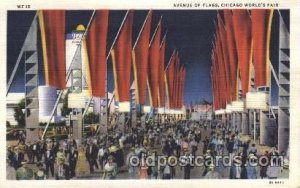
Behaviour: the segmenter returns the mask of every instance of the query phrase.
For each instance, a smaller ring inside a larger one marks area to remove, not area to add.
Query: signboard
[[[244,110],[244,102],[242,101],[233,101],[231,104],[231,110],[234,112],[243,112]]]
[[[261,92],[248,92],[246,95],[246,108],[249,109],[257,109],[267,111],[268,109],[269,95],[267,93]]]

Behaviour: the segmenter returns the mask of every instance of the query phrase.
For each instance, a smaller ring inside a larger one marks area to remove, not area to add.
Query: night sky
[[[187,104],[204,99],[208,101],[212,101],[210,73],[211,61],[211,55],[212,41],[215,30],[214,21],[218,12],[214,10],[154,10],[153,13],[151,35],[153,34],[160,17],[163,16],[163,26],[162,35],[168,30],[167,36],[166,57],[166,64],[167,64],[174,49],[179,51],[181,63],[186,65],[187,70],[185,88],[185,103]],[[35,11],[8,11],[7,30],[7,77],[9,78],[20,51],[29,27],[35,14]],[[78,24],[82,24],[86,26],[93,11],[67,11],[66,16],[66,33],[73,32]],[[109,16],[109,26],[107,52],[108,52],[124,17],[126,10],[112,10]],[[278,14],[275,10],[273,20],[271,42],[271,61],[275,69],[278,70]],[[139,10],[134,12],[133,39],[134,44],[148,11],[146,10]],[[10,90],[12,92],[20,92],[24,91],[24,66],[20,66],[15,80]],[[108,62],[108,68],[109,90],[113,91],[113,86],[112,67],[111,62]],[[273,79],[272,90],[273,105],[277,98],[277,88]],[[42,58],[42,52],[39,48],[39,71],[43,73]],[[289,16],[289,11],[281,11],[282,15],[289,26],[288,18]],[[44,84],[43,74],[39,74],[40,78],[40,85]]]

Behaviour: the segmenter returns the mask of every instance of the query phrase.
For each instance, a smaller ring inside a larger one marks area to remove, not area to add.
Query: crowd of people
[[[10,178],[19,180],[26,179],[34,179],[38,180],[51,179],[64,180],[87,178],[97,176],[103,179],[143,179],[189,179],[194,178],[217,179],[246,179],[269,178],[277,178],[283,169],[283,165],[271,165],[272,161],[272,156],[280,156],[275,148],[266,152],[262,155],[258,153],[256,146],[250,139],[244,139],[238,131],[230,129],[218,121],[178,121],[172,123],[168,122],[162,123],[148,123],[144,126],[139,125],[135,127],[126,128],[126,132],[122,132],[117,129],[111,131],[105,135],[95,135],[80,141],[71,138],[63,140],[50,139],[42,140],[38,140],[32,143],[22,140],[15,146],[9,146],[7,149],[7,165],[14,172],[15,176]],[[251,162],[258,162],[258,157],[264,156],[264,160],[268,160],[264,166],[254,166],[248,164]],[[231,162],[230,166],[224,165],[224,160],[219,156],[240,156],[237,158],[230,158]],[[196,160],[197,156],[203,156],[203,166],[196,166]],[[151,159],[151,163],[149,166],[149,159]],[[286,156],[283,152],[282,155]]]

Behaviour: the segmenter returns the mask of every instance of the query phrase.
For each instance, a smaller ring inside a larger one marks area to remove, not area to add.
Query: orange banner
[[[147,88],[148,66],[149,48],[150,33],[151,29],[152,11],[150,10],[147,16],[139,34],[139,36],[133,48],[132,53],[133,61],[134,79],[136,91],[136,100],[137,104],[145,105],[143,104],[145,104]]]
[[[225,71],[224,60],[223,56],[221,40],[220,36],[219,27],[217,27],[216,45],[216,58],[217,68],[218,74],[217,72],[218,79],[217,77],[219,84],[219,88],[220,104],[219,104],[221,108],[225,108],[226,104],[226,96],[227,98],[226,91],[227,87],[226,86],[226,75]]]
[[[89,77],[91,85],[90,86],[92,96],[101,97],[105,97],[105,93],[106,65],[106,48],[107,40],[108,24],[109,10],[97,10],[92,21],[87,33],[86,40],[87,49],[89,64]]]
[[[159,106],[158,103],[159,82],[159,60],[160,56],[159,54],[160,50],[161,30],[161,19],[160,19],[150,43],[149,54],[149,71],[148,75],[149,85],[151,97],[151,103],[150,103],[152,107],[156,108]]]
[[[255,71],[255,86],[256,88],[260,86],[269,86],[270,84],[270,71],[268,63],[269,63],[269,48],[271,28],[273,10],[256,9],[252,9],[251,12],[252,29],[253,45],[253,63]]]
[[[65,60],[66,56],[65,50],[65,27],[66,23],[65,18],[65,10],[43,10],[39,12],[39,16],[38,14],[40,27],[41,32],[43,57],[45,76],[45,84],[54,87],[58,89],[66,89],[66,64]]]
[[[164,78],[165,60],[165,56],[166,40],[166,36],[165,36],[160,47],[160,51],[159,68],[159,107],[164,107],[165,105],[165,85]]]
[[[228,46],[226,35],[226,31],[221,17],[218,13],[217,20],[218,18],[218,27],[220,43],[221,45],[219,46],[222,53],[223,59],[223,64],[222,62],[224,72],[225,92],[222,94],[225,95],[225,99],[226,103],[230,103],[231,101],[231,85],[230,74],[231,76],[230,69],[229,59],[228,50]]]
[[[133,11],[131,10],[129,11],[128,11],[120,28],[116,41],[112,49],[111,54],[113,66],[114,76],[114,85],[116,93],[116,101],[122,102],[129,101],[130,101],[130,78],[131,68],[131,64],[132,36],[133,15]]]
[[[227,52],[229,56],[230,77],[231,85],[231,96],[232,100],[238,100],[238,85],[237,81],[238,73],[238,64],[237,51],[234,33],[234,30],[232,16],[232,11],[230,10],[224,10],[225,27],[227,32],[226,31],[227,45]]]
[[[165,71],[166,79],[167,96],[169,108],[173,108],[172,100],[173,96],[173,91],[174,75],[174,70],[175,54],[176,52],[174,51],[170,59],[167,67]]]
[[[233,16],[234,30],[237,48],[238,60],[238,66],[240,70],[240,74],[242,89],[242,96],[246,98],[246,94],[249,90],[250,84],[250,68],[252,44],[251,43],[252,39],[251,32],[251,21],[250,16],[247,10],[243,10],[236,9],[232,10],[233,14]]]

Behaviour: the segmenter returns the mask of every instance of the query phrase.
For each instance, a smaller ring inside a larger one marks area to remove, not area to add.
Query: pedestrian
[[[247,179],[247,172],[245,167],[242,163],[242,162],[241,158],[235,158],[234,160],[233,158],[233,163],[231,167],[230,168],[230,179]]]
[[[93,173],[94,171],[94,167],[95,165],[96,169],[99,169],[96,159],[97,159],[98,151],[96,147],[93,143],[94,142],[90,141],[86,149],[86,157],[88,161],[90,169],[90,173]]]
[[[77,176],[83,175],[87,173],[88,172],[88,168],[86,164],[87,159],[86,158],[85,151],[83,146],[80,146],[79,149],[77,163],[75,173],[76,171]]]
[[[12,165],[15,169],[16,170],[20,167],[22,162],[24,159],[24,154],[21,152],[20,151],[18,146],[17,145],[14,149],[14,152],[12,160]]]
[[[101,144],[99,149],[98,151],[98,155],[97,155],[100,167],[101,167],[101,170],[103,170],[104,165],[105,157],[107,154],[107,153],[106,149],[105,149],[103,144]]]
[[[240,141],[238,135],[235,135],[234,138],[233,151],[235,154],[239,153]]]
[[[148,179],[148,168],[149,168],[147,164],[146,165],[146,160],[147,156],[145,154],[143,155],[142,156],[142,157],[140,161],[139,172],[139,179]]]
[[[46,166],[46,172],[45,172],[48,178],[49,176],[49,169],[53,178],[54,174],[54,170],[55,156],[53,149],[49,147],[50,146],[46,149],[48,150],[44,153],[44,160],[45,158],[44,162]]]
[[[33,153],[31,145],[31,141],[29,141],[26,146],[26,151],[29,163],[29,164],[32,163]]]
[[[257,179],[257,170],[256,172],[257,157],[253,154],[251,153],[248,158],[249,158],[248,162],[246,163],[247,165],[246,164],[247,175],[247,179]]]
[[[204,166],[205,168],[202,174],[202,176],[205,176],[207,173],[209,169],[209,167],[212,163],[213,165],[213,158],[211,150],[207,150],[205,155],[204,156]]]
[[[234,136],[233,135],[229,137],[227,145],[227,149],[228,153],[230,156],[233,155],[234,151]]]
[[[271,161],[267,168],[266,174],[269,179],[277,179],[281,171],[281,167],[279,163],[278,162],[278,158],[271,158]]]
[[[68,155],[68,159],[70,170],[70,178],[75,177],[76,175],[75,171],[78,158],[78,151],[76,150],[74,145],[72,145]]]
[[[45,169],[43,167],[43,163],[38,163],[37,165],[38,169],[34,174],[34,179],[37,180],[46,180],[46,178],[47,178]]]
[[[138,170],[138,157],[134,150],[134,148],[132,147],[127,155],[126,159],[126,163],[128,170],[130,180],[131,179],[135,179],[137,178]]]
[[[192,169],[191,162],[192,162],[191,159],[191,154],[190,156],[188,152],[185,152],[185,153],[181,159],[183,161],[181,161],[183,165],[182,167],[181,165],[181,170],[183,167],[183,175],[184,177],[182,178],[186,179],[190,179],[191,169]]]
[[[32,169],[27,166],[27,161],[23,160],[21,163],[21,166],[17,169],[16,174],[16,180],[30,180],[32,179],[34,174]]]
[[[223,159],[224,155],[223,151],[220,151],[218,156],[222,156],[219,158],[217,157],[215,158],[216,162],[215,171],[217,171],[219,173],[220,177],[223,177],[224,175],[225,167],[223,163]]]
[[[203,150],[202,152],[204,155],[207,151],[209,143],[209,139],[206,135],[203,141]]]
[[[247,154],[248,152],[248,157],[251,153],[252,154],[256,155],[257,153],[257,149],[254,143],[248,148]]]
[[[56,170],[55,176],[56,180],[69,180],[70,178],[70,169],[68,165],[66,164],[65,163],[65,158],[58,158],[58,164]]]
[[[162,175],[162,179],[172,179],[172,171],[171,167],[168,163],[162,166],[160,166],[161,173]]]
[[[56,154],[56,161],[58,165],[59,160],[57,159],[64,159],[65,161],[65,153],[63,149],[63,147],[59,147],[59,149],[57,153]]]
[[[190,143],[191,150],[192,152],[192,156],[196,157],[196,153],[198,148],[198,144],[194,138]]]
[[[153,157],[154,155],[153,165],[151,166],[150,167],[151,172],[150,173],[151,179],[157,179],[158,177],[159,170],[158,169],[158,160],[157,153],[155,150],[152,154]]]
[[[209,169],[206,175],[205,174],[205,179],[221,179],[221,176],[218,171],[215,170],[215,167],[213,163],[211,163],[208,168]]]
[[[260,171],[260,175],[261,179],[267,178],[267,170],[269,162],[269,155],[268,151],[265,151],[264,155],[261,156],[261,160]]]
[[[105,164],[104,168],[104,172],[102,178],[103,179],[108,179],[113,180],[111,179],[116,179],[117,173],[118,175],[118,170],[117,165],[114,161],[113,156],[110,155],[108,158],[108,162]]]

